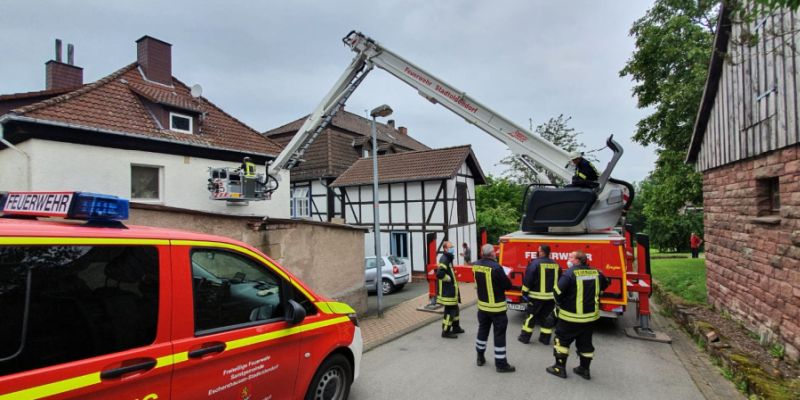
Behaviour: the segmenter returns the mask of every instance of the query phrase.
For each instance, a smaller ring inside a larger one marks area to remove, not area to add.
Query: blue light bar
[[[51,217],[56,217],[92,221],[118,221],[127,220],[129,213],[129,201],[116,196],[84,192],[0,192],[0,212],[8,216]]]
[[[108,195],[84,192],[76,192],[69,212],[67,218],[85,220],[107,220],[120,221],[128,219],[129,211],[129,200],[112,195]]]

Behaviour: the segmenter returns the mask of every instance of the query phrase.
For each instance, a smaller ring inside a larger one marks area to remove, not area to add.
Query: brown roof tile
[[[282,149],[281,145],[261,135],[256,131],[225,112],[203,97],[192,99],[189,87],[173,77],[173,88],[146,81],[141,75],[135,62],[104,78],[71,92],[43,101],[13,110],[16,114],[33,118],[62,122],[85,127],[128,133],[158,139],[165,139],[208,148],[232,150],[252,154],[277,155]],[[161,104],[205,114],[200,134],[188,134],[162,129],[140,100],[139,95]]]
[[[378,156],[379,183],[386,183],[440,179],[448,179],[454,177],[463,163],[467,162],[471,169],[477,184],[485,183],[485,177],[472,151],[470,145],[431,150],[407,152]],[[364,158],[358,160],[331,184],[335,187],[339,187],[371,184],[373,179],[372,158]]]

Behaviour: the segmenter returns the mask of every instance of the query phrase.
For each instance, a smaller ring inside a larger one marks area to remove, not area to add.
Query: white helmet
[[[570,160],[574,160],[583,157],[583,153],[578,151],[574,151],[569,154]]]

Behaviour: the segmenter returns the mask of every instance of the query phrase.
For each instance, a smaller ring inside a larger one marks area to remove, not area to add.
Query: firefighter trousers
[[[553,311],[555,304],[554,300],[539,300],[533,299],[528,304],[526,310],[527,317],[522,326],[522,335],[528,338],[532,335],[534,326],[537,324],[541,326],[540,333],[542,335],[550,335],[556,323]]]
[[[508,324],[508,320],[506,312],[500,312],[494,313],[479,310],[477,315],[479,324],[476,343],[476,350],[480,355],[485,353],[487,346],[487,342],[490,330],[493,329],[494,333],[494,346],[495,366],[501,366],[508,365],[506,354],[506,332]]]
[[[554,352],[557,358],[560,356],[566,357],[569,352],[569,348],[573,341],[575,342],[578,354],[581,358],[592,359],[594,350],[592,343],[592,337],[594,326],[594,322],[582,323],[576,323],[558,319],[555,329],[555,333]]]
[[[442,328],[442,332],[448,333],[453,331],[453,329],[459,330],[457,329],[460,328],[460,324],[459,309],[458,305],[454,305],[450,306],[444,306]]]

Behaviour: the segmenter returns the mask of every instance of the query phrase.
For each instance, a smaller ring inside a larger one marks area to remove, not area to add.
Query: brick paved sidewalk
[[[364,341],[364,351],[368,351],[375,347],[395,339],[405,334],[428,324],[442,319],[442,314],[417,310],[417,308],[428,304],[429,300],[427,293],[418,297],[411,299],[389,309],[383,313],[383,317],[371,316],[359,321]],[[461,301],[460,305],[461,309],[474,305],[476,301],[476,292],[472,283],[460,283]]]

